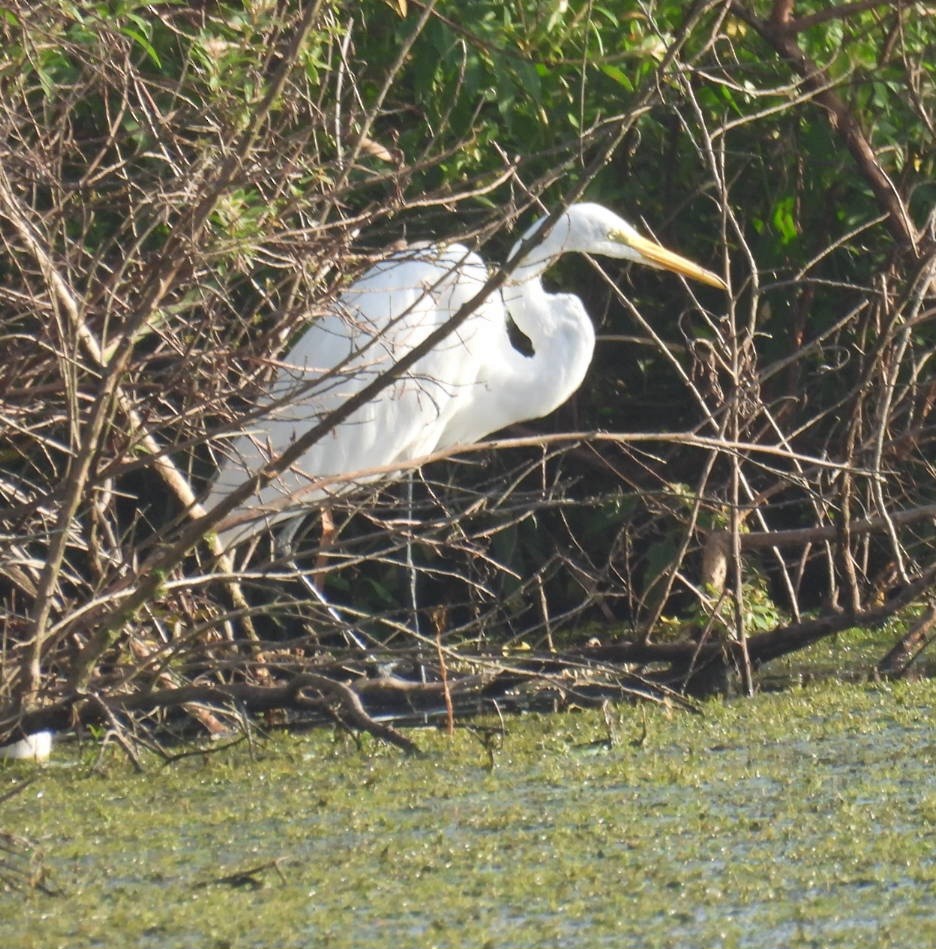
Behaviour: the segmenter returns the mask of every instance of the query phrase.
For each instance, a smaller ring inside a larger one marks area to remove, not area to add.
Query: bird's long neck
[[[523,255],[502,289],[502,298],[509,317],[533,345],[533,357],[519,357],[513,361],[512,386],[522,393],[526,387],[534,387],[540,394],[541,414],[546,414],[566,400],[581,383],[593,354],[595,338],[592,324],[577,296],[547,294],[542,284],[542,275],[562,253],[579,250],[569,242],[569,220],[561,217],[549,235]],[[528,238],[536,233],[538,224],[529,230],[511,252],[513,257]]]
[[[562,253],[577,249],[569,246],[569,225],[567,217],[561,217],[546,237],[539,241],[523,254],[505,283],[501,293],[507,310],[518,327],[536,343],[536,337],[549,329],[548,324],[550,309],[548,305],[550,296],[542,287],[542,276]],[[544,218],[529,228],[511,250],[508,260],[515,258],[521,251],[524,244],[536,235],[544,223]]]
[[[547,294],[540,279],[548,266],[567,248],[560,234],[546,238],[523,255],[501,289],[500,300],[504,309],[492,304],[489,314],[505,319],[490,338],[492,348],[480,361],[477,387],[472,390],[472,398],[449,422],[441,448],[451,444],[472,442],[514,423],[546,415],[564,402],[582,382],[594,349],[594,330],[581,302],[574,296]],[[507,324],[507,316],[532,343],[533,352],[522,352],[513,346]],[[536,232],[532,228],[510,254],[516,258],[524,239]]]
[[[578,251],[576,246],[570,246],[570,226],[568,217],[564,216],[559,218],[546,236],[537,242],[521,256],[505,285],[505,301],[510,290],[515,289],[521,293],[532,285],[539,285],[544,273],[562,253]],[[512,260],[520,254],[524,245],[538,234],[545,222],[545,218],[537,222],[525,232],[521,238],[513,247],[508,257],[508,261]]]

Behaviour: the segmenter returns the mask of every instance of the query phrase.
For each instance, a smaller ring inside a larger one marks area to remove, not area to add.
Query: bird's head
[[[668,270],[724,290],[729,289],[721,277],[688,259],[639,234],[630,224],[608,209],[595,203],[580,203],[572,205],[562,213],[541,245],[532,249],[522,265],[539,263],[546,264],[562,253],[577,252],[628,260],[642,265]],[[543,218],[535,223],[515,246],[511,256],[542,228],[547,218]]]

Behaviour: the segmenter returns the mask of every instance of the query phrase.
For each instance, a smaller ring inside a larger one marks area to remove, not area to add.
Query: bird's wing
[[[459,245],[405,252],[378,263],[340,297],[332,311],[312,324],[285,357],[258,414],[226,450],[227,455],[205,503],[209,508],[239,486],[249,474],[284,451],[289,445],[416,346],[479,291],[487,276],[482,260]],[[456,331],[419,360],[413,367],[314,444],[293,466],[233,513],[238,516],[275,507],[276,512],[222,534],[223,542],[241,541],[269,524],[294,516],[298,504],[311,504],[342,486],[310,487],[317,478],[360,475],[354,480],[372,480],[367,471],[420,457],[444,442],[446,422],[470,396],[479,374],[477,359],[484,350],[483,339],[498,320],[497,303],[491,300],[474,312]],[[296,496],[296,503],[281,508],[284,496]]]

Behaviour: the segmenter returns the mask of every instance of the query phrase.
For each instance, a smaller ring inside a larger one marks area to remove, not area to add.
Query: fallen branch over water
[[[853,628],[872,628],[880,625],[917,600],[936,582],[936,563],[915,581],[906,585],[884,605],[858,612],[831,612],[815,618],[783,626],[749,637],[745,642],[752,663],[762,664],[797,651],[836,633]],[[583,659],[597,659],[605,662],[642,664],[665,663],[673,670],[683,669],[686,675],[692,675],[714,663],[724,665],[739,644],[714,638],[706,642],[682,641],[674,643],[651,643],[624,641],[583,648],[579,654]]]

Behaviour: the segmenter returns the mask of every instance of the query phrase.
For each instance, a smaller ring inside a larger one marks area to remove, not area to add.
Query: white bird
[[[27,734],[24,738],[0,747],[0,759],[31,760],[37,762],[46,761],[50,756],[52,745],[52,731],[43,730],[38,732]]]
[[[548,415],[580,388],[596,345],[593,326],[578,296],[546,293],[540,280],[544,272],[562,253],[578,252],[601,255],[673,271],[721,289],[728,289],[721,277],[645,238],[612,211],[593,203],[570,205],[542,241],[526,252],[500,290],[491,294],[458,328],[403,374],[312,446],[295,464],[231,514],[232,526],[218,533],[224,547],[232,546],[277,523],[303,515],[305,509],[342,489],[308,487],[319,479],[343,475],[359,482],[387,476],[394,466],[460,444],[470,444],[513,423]],[[203,506],[210,509],[330,412],[417,345],[477,294],[490,274],[481,258],[460,244],[410,247],[378,263],[340,296],[331,312],[313,322],[287,355],[248,430],[233,440]],[[532,342],[533,355],[522,355],[509,339],[510,321]],[[542,227],[545,217],[532,226],[512,249],[511,260]]]

